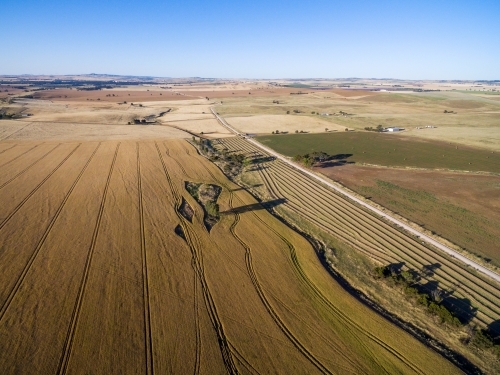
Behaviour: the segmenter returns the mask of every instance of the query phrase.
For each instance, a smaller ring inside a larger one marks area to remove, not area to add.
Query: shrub
[[[219,217],[219,205],[213,202],[209,201],[205,203],[205,208],[209,216],[216,217],[216,218]]]

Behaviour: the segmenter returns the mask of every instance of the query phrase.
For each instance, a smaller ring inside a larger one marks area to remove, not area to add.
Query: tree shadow
[[[353,164],[355,163],[347,160],[346,159],[348,158],[354,155],[352,154],[335,154],[337,155],[332,155],[323,161],[319,162],[316,166],[322,168],[334,167],[341,166],[348,164]]]
[[[404,266],[405,266],[405,262],[400,262],[398,263],[392,263],[387,266],[392,275],[397,273],[397,274],[401,273],[403,265]]]
[[[349,158],[350,157],[354,155],[352,154],[335,154],[337,155],[333,155],[329,156],[327,160],[329,161],[332,160],[341,160]]]
[[[421,270],[422,274],[427,277],[431,277],[434,276],[434,271],[440,268],[441,268],[441,264],[437,263],[433,263],[435,264],[424,265]]]
[[[478,309],[472,305],[471,301],[467,298],[461,298],[454,296],[455,290],[447,290],[439,288],[439,281],[433,280],[423,284],[416,285],[416,287],[420,293],[424,293],[428,295],[432,301],[442,304],[445,307],[465,325],[471,321],[476,315]]]
[[[264,185],[262,184],[255,184],[251,185],[246,185],[251,188],[254,188],[259,187]],[[236,188],[231,190],[231,192],[241,191],[242,190],[246,190],[245,188],[239,187],[241,188]]]
[[[457,317],[460,321],[464,325],[468,323],[476,316],[478,309],[472,306],[471,301],[467,298],[457,298],[448,293],[443,299],[442,304]]]
[[[247,171],[251,172],[253,171],[257,171],[266,169],[270,168],[268,166],[256,165],[250,167],[249,168],[248,166]]]
[[[494,321],[488,325],[487,330],[493,339],[493,340],[496,345],[500,345],[500,320],[495,320],[497,321]]]
[[[251,163],[256,164],[268,162],[276,160],[275,159],[275,157],[271,156],[257,156],[259,157],[254,157],[251,161]]]
[[[219,213],[222,215],[233,214],[239,214],[251,211],[261,210],[264,209],[268,210],[273,208],[281,204],[286,203],[287,200],[284,198],[281,198],[270,201],[257,203],[239,207],[237,207]]]

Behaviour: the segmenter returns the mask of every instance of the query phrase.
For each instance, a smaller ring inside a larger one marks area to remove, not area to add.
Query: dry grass
[[[0,275],[0,334],[8,344],[0,354],[0,367],[6,372],[28,373],[35,367],[39,373],[197,373],[247,372],[310,373],[456,373],[457,369],[433,352],[359,303],[330,278],[307,241],[262,210],[244,210],[240,213],[222,214],[222,219],[209,234],[203,225],[202,210],[184,188],[185,180],[216,184],[224,188],[219,200],[221,212],[255,206],[256,200],[226,179],[222,173],[183,141],[154,141],[60,142],[23,142],[10,149],[12,142],[0,142],[0,163],[6,179],[0,189]],[[183,218],[176,210],[184,198],[196,211],[192,223]],[[186,241],[174,232],[177,225],[182,227]],[[17,167],[6,169],[13,162]]]
[[[297,130],[307,132],[325,132],[325,128],[327,128],[331,131],[344,131],[345,127],[340,126],[328,121],[323,120],[320,116],[311,117],[288,115],[256,115],[258,116],[238,117],[232,117],[228,119],[229,124],[242,132],[249,133],[261,133],[268,134],[279,129],[280,132],[285,132],[293,133]]]
[[[318,168],[319,172],[365,196],[370,196],[372,200],[417,223],[423,223],[427,229],[435,232],[471,252],[493,261],[496,265],[500,265],[500,231],[498,225],[500,221],[500,202],[497,202],[500,186],[500,177],[465,173],[454,173],[439,171],[407,170],[349,165],[340,167]]]

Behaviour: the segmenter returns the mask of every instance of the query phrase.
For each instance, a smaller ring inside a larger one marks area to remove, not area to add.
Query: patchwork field
[[[119,373],[123,374],[206,373],[386,373],[451,374],[459,371],[449,363],[360,303],[337,284],[322,266],[309,243],[259,207],[251,196],[226,179],[222,173],[184,141],[43,142],[0,142],[0,167],[2,171],[0,189],[0,341],[5,343],[0,354],[0,366],[4,373]],[[214,184],[223,188],[218,201],[221,210],[220,222],[208,232],[203,223],[203,209],[184,188],[186,181]],[[185,217],[179,210],[184,201],[192,208],[193,217]]]
[[[318,118],[331,124],[321,128],[311,129],[312,132],[324,132],[324,127],[334,129],[338,126],[349,129],[362,130],[366,127],[376,128],[379,124],[385,127],[394,126],[406,128],[404,134],[411,137],[437,140],[500,151],[499,127],[500,119],[500,103],[497,99],[497,95],[480,95],[474,91],[451,91],[450,86],[431,85],[426,86],[426,89],[443,91],[419,92],[408,91],[402,92],[386,92],[348,89],[330,90],[303,90],[304,95],[276,95],[272,97],[226,98],[221,106],[217,106],[217,111],[231,123],[233,117],[252,116],[259,129],[264,133],[278,130],[273,125],[267,128],[263,125],[264,115],[286,115],[294,126],[289,131],[301,130],[300,122]],[[416,129],[432,125],[436,128]],[[257,133],[249,128],[249,133]],[[372,89],[380,90],[381,86]],[[321,116],[317,114],[330,114]]]

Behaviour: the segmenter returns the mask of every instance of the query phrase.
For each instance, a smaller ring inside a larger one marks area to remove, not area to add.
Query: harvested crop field
[[[195,149],[182,140],[132,141],[94,142],[0,142],[0,342],[7,343],[0,352],[0,367],[4,373],[38,374],[67,373],[119,374],[316,373],[341,374],[352,373],[369,374],[384,373],[453,374],[459,372],[450,363],[360,303],[337,284],[326,271],[308,242],[262,209],[249,194],[225,178],[218,168],[196,153]],[[207,232],[201,207],[185,188],[187,181],[220,187],[220,221]],[[180,207],[187,203],[192,208],[181,211]]]
[[[188,100],[194,98],[169,90],[163,90],[157,89],[153,90],[138,90],[133,88],[128,90],[106,89],[100,90],[82,91],[74,89],[59,89],[40,91],[33,94],[33,98],[42,100],[75,102],[88,101],[99,101],[116,103],[125,101],[129,102],[160,101],[183,100]]]
[[[424,224],[427,229],[435,232],[472,252],[492,261],[496,264],[500,265],[500,194],[500,176],[484,175],[436,171],[413,170],[345,165],[340,167],[315,168],[315,170],[382,205],[414,222]]]
[[[67,123],[35,122],[21,121],[18,120],[14,121],[4,121],[0,122],[0,140],[11,141],[32,141],[36,140],[51,141],[92,141],[113,140],[134,139],[185,138],[189,137],[189,134],[179,129],[165,126],[153,125],[107,125],[83,123]]]
[[[344,132],[342,133],[273,135],[257,137],[260,142],[282,154],[292,157],[298,154],[302,155],[316,151],[322,151],[332,155],[344,155],[347,162],[363,163],[376,165],[400,167],[409,167],[471,171],[480,171],[500,173],[500,153],[441,141],[416,139],[397,134],[366,132]]]
[[[242,132],[247,133],[266,133],[268,134],[275,131],[293,133],[296,131],[313,132],[325,132],[325,128],[337,131],[344,131],[345,127],[331,123],[320,118],[300,116],[282,115],[255,115],[257,116],[235,117],[231,117],[229,120],[230,124]]]
[[[447,293],[447,304],[463,323],[473,322],[485,327],[495,324],[500,318],[500,298],[498,293],[499,287],[498,283],[486,276],[472,270],[463,263],[439,250],[430,247],[416,238],[387,223],[370,212],[360,207],[333,190],[318,183],[282,161],[267,157],[268,155],[254,145],[241,138],[228,139],[222,141],[223,146],[234,152],[239,152],[257,160],[256,167],[261,180],[273,199],[287,199],[280,207],[285,208],[347,244],[356,250],[382,264],[402,264],[410,270],[418,271],[430,268],[433,272],[426,272],[422,277],[422,288],[429,290],[439,288]]]

